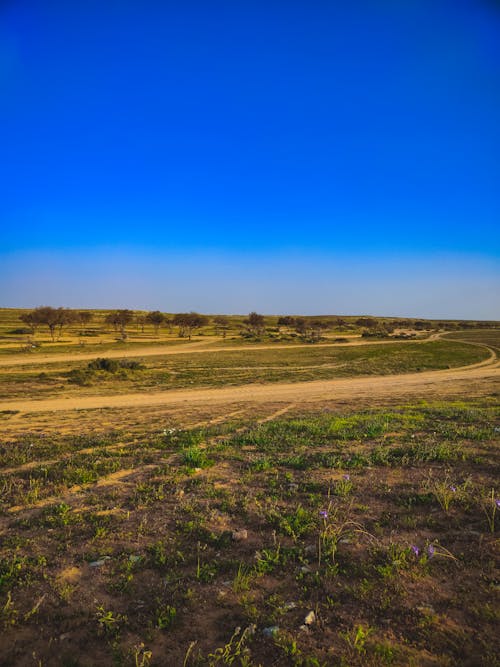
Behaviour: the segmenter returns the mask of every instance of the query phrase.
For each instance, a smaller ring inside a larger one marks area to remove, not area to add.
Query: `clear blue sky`
[[[9,0],[0,3],[0,218],[2,229],[0,260],[0,305],[123,306],[169,310],[358,313],[500,319],[500,4],[492,0],[354,0],[350,2],[292,0],[187,2],[123,0],[106,1]]]

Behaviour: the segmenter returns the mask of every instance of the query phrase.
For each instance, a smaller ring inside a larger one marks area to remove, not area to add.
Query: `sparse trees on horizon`
[[[116,331],[120,331],[122,338],[125,339],[127,335],[126,332],[126,327],[133,321],[134,317],[134,312],[131,310],[125,309],[121,309],[108,314],[105,319],[105,322],[112,325]]]
[[[77,321],[80,325],[81,330],[93,320],[93,313],[89,311],[79,311],[75,313],[75,321]]]
[[[229,325],[230,321],[228,317],[223,315],[218,316],[214,317],[215,331],[217,335],[222,331],[223,338],[225,338],[227,334],[227,330],[229,329]]]
[[[152,311],[148,313],[145,317],[146,321],[152,325],[154,329],[156,336],[160,327],[164,322],[166,318],[164,314],[157,310],[156,311]]]
[[[64,326],[76,321],[78,317],[74,311],[60,307],[58,309],[48,306],[40,306],[29,313],[20,315],[19,319],[27,324],[35,331],[38,326],[44,325],[48,327],[52,340],[55,341],[56,329],[60,338]]]
[[[248,316],[244,323],[246,325],[253,335],[258,336],[265,332],[265,320],[264,316],[253,311]]]
[[[207,316],[199,314],[195,312],[191,312],[189,313],[180,313],[175,315],[172,321],[174,325],[179,327],[179,337],[187,337],[191,340],[192,331],[208,324],[209,320]]]

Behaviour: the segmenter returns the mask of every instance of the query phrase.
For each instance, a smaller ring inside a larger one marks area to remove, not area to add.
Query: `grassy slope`
[[[145,358],[143,370],[112,373],[102,372],[86,373],[86,362],[76,362],[70,364],[41,366],[29,372],[12,371],[0,372],[0,397],[7,398],[36,396],[49,397],[64,394],[79,395],[121,393],[140,390],[157,390],[189,387],[235,385],[257,382],[294,382],[352,376],[389,374],[455,367],[479,362],[488,357],[487,349],[451,341],[431,341],[424,343],[397,343],[351,347],[327,347],[315,346],[294,349],[256,350],[247,349],[237,352],[191,353],[181,357]],[[67,374],[70,369],[83,371],[70,379]]]

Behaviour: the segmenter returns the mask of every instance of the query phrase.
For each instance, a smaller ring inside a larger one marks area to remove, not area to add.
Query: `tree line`
[[[227,316],[222,315],[211,317],[194,312],[180,313],[170,316],[157,310],[137,313],[129,309],[118,309],[107,314],[103,322],[114,329],[123,339],[127,339],[128,331],[133,324],[144,333],[145,326],[151,326],[157,336],[161,326],[170,331],[177,326],[179,337],[191,338],[193,332],[212,323],[216,334],[225,337],[230,327],[242,329],[241,334],[247,337],[257,338],[268,332],[276,331],[280,333],[284,330],[295,333],[312,342],[320,340],[323,332],[330,328],[350,329],[354,326],[362,329],[365,336],[385,336],[393,332],[395,328],[407,327],[419,330],[434,328],[472,327],[492,324],[465,322],[456,323],[446,322],[434,323],[422,320],[380,320],[370,317],[351,318],[347,320],[340,317],[330,317],[326,320],[315,317],[281,316],[277,319],[277,329],[266,329],[266,317],[256,312],[251,312],[243,321],[236,324]],[[33,333],[43,326],[48,328],[53,341],[60,337],[65,327],[79,326],[81,335],[85,334],[85,328],[96,319],[94,313],[87,310],[77,310],[61,307],[41,306],[29,312],[21,314],[18,318],[30,328]]]
[[[157,310],[142,314],[136,314],[133,310],[125,309],[119,309],[108,314],[104,319],[105,324],[109,325],[124,338],[127,336],[127,328],[134,322],[143,329],[146,324],[151,325],[157,335],[161,325],[170,329],[174,326],[179,327],[179,337],[191,337],[193,331],[209,324],[211,318],[194,312],[176,314],[171,318]],[[49,306],[41,306],[29,312],[21,314],[18,318],[32,330],[34,334],[42,326],[47,326],[53,341],[61,335],[64,327],[79,325],[81,331],[94,320],[94,314],[90,311],[78,311],[62,307],[56,308]],[[224,316],[214,317],[214,323],[219,330],[227,327],[229,319]]]
[[[179,337],[191,338],[193,332],[211,323],[214,325],[216,334],[225,337],[232,323],[228,316],[220,315],[211,318],[195,312],[179,313],[170,317],[158,310],[151,311],[147,313],[137,313],[129,309],[118,309],[107,314],[103,321],[125,340],[127,332],[134,323],[143,333],[146,325],[151,326],[157,336],[161,326],[171,331],[173,327],[177,327]],[[29,312],[21,314],[18,318],[35,333],[41,327],[47,327],[53,341],[60,337],[64,329],[73,326],[79,326],[81,334],[85,333],[85,328],[95,320],[95,314],[87,310],[80,311],[62,307],[41,306]],[[319,340],[322,331],[331,327],[332,323],[310,318],[283,316],[278,319],[278,332],[284,327],[295,330],[299,335]],[[257,312],[251,312],[239,326],[244,330],[244,334],[253,337],[258,337],[266,334],[266,318]]]

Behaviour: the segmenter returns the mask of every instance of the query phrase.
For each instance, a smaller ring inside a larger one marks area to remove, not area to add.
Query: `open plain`
[[[17,311],[2,310],[0,320],[0,623],[0,664],[25,666],[164,665],[320,666],[380,665],[451,666],[498,665],[498,528],[500,516],[498,383],[500,371],[500,329],[429,323],[414,330],[407,322],[400,336],[365,337],[355,322],[331,323],[314,342],[269,318],[264,329],[254,336],[238,318],[231,319],[223,334],[208,321],[190,337],[142,326],[124,336],[104,327],[104,313],[94,313],[94,322],[83,330],[69,327],[56,338],[43,331],[18,333]]]

